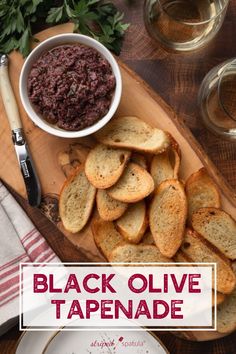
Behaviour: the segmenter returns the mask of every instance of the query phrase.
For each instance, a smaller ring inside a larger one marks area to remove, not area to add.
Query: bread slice
[[[131,154],[129,151],[122,149],[114,149],[101,144],[98,144],[95,148],[91,150],[86,160],[85,167],[85,172],[88,179],[96,188],[101,189],[105,189],[110,187],[116,183],[122,174],[126,166],[128,160]]]
[[[170,143],[169,139],[168,134],[161,130],[154,128],[147,124],[139,118],[130,116],[131,117],[123,117],[113,120],[95,134],[96,139],[101,143],[109,146],[123,148],[127,148],[133,150],[155,154],[159,153],[167,149]]]
[[[120,201],[127,203],[134,203],[139,201],[143,199],[153,192],[154,188],[154,182],[150,174],[144,169],[140,166],[133,163],[129,163],[123,174],[119,180],[115,185],[108,189],[107,188],[107,193],[113,198]]]
[[[121,245],[116,247],[111,253],[109,260],[112,263],[154,263],[156,262],[167,263],[172,261],[168,258],[162,255],[156,246],[150,245],[138,244],[140,245],[124,244],[126,245]]]
[[[229,214],[223,211],[216,208],[202,208],[193,214],[192,219],[192,225],[195,230],[212,244],[216,247],[227,257],[233,260],[236,259],[236,223]]]
[[[107,260],[109,260],[110,255],[113,249],[115,249],[120,243],[124,242],[123,238],[119,232],[116,229],[113,223],[108,221],[105,221],[101,219],[97,219],[92,222],[92,231],[94,239],[94,240],[98,248]]]
[[[113,221],[118,219],[124,214],[128,207],[128,204],[116,200],[110,197],[105,190],[101,189],[97,191],[96,199],[98,212],[101,218],[106,221]]]
[[[60,194],[59,205],[59,211],[62,222],[65,229],[73,233],[80,232],[86,224],[91,214],[93,207],[96,194],[96,188],[90,184],[85,174],[83,166],[80,166],[76,171],[64,184]]]
[[[136,244],[140,242],[146,230],[148,223],[146,213],[146,206],[144,201],[140,201],[140,202],[133,204],[130,205],[125,213],[116,222],[117,229],[128,242]]]
[[[132,153],[130,161],[137,164],[143,168],[147,170],[148,169],[147,160],[144,155],[143,155],[140,153],[135,152],[133,153]]]
[[[202,168],[197,172],[191,175],[188,179],[186,183],[186,192],[188,203],[188,221],[191,225],[192,214],[199,209],[205,207],[211,207],[220,208],[221,204],[219,192],[215,184],[204,168]]]
[[[217,308],[217,331],[220,333],[228,333],[233,332],[236,328],[236,290],[234,290],[230,295],[226,297],[225,301]]]
[[[187,229],[185,233],[184,239],[181,247],[181,251],[193,262],[202,262],[217,263],[217,289],[220,293],[227,294],[231,293],[234,289],[236,284],[236,278],[229,263],[224,260],[224,256],[217,253],[207,244],[204,241],[194,230]]]
[[[174,261],[177,263],[187,263],[194,266],[194,262],[191,262],[191,259],[181,251],[178,251],[174,258]],[[223,302],[225,299],[226,297],[227,296],[221,293],[217,292],[216,300],[216,304],[217,306]],[[215,291],[212,291],[212,306],[215,306]]]
[[[227,296],[224,302],[218,307],[217,312],[217,331],[220,333],[229,333],[235,330],[236,330],[236,287],[229,296]],[[234,266],[233,267],[233,271],[236,277],[236,270]]]
[[[182,242],[184,234],[187,214],[187,201],[182,183],[177,180],[173,179],[162,182],[155,192],[155,195],[152,201],[149,214],[150,228],[156,244],[162,254],[167,257],[172,258],[178,250]]]
[[[150,231],[146,232],[148,233],[145,233],[142,239],[142,244],[151,245],[155,245],[155,242],[153,237]]]
[[[150,172],[154,180],[155,186],[156,187],[162,183],[164,181],[170,179],[177,179],[178,177],[179,170],[180,164],[180,157],[176,149],[171,148],[170,148],[166,151],[153,157],[151,164]]]

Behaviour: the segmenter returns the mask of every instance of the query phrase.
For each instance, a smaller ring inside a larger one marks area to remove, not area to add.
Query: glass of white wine
[[[235,59],[231,59],[215,67],[207,74],[202,83],[199,93],[199,105],[203,121],[206,127],[214,133],[229,140],[236,140],[236,57]]]
[[[229,0],[145,0],[144,9],[144,16],[146,28],[151,36],[165,46],[176,51],[188,51],[196,49],[208,43],[218,32],[224,20],[228,5]]]

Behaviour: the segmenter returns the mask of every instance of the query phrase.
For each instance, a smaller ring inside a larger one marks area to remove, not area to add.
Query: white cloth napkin
[[[55,254],[46,241],[34,226],[31,221],[13,197],[0,181],[0,334],[2,334],[16,323],[17,318],[19,314],[19,266],[20,262],[61,262]]]

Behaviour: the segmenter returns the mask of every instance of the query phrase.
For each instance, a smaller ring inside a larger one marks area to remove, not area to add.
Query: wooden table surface
[[[125,39],[121,56],[122,59],[157,91],[185,122],[223,175],[233,188],[236,188],[236,144],[222,140],[206,130],[201,123],[197,102],[197,95],[201,81],[209,70],[219,63],[229,58],[236,56],[236,23],[235,19],[236,13],[236,0],[231,0],[225,21],[218,35],[207,47],[188,54],[177,54],[169,53],[148,37],[143,22],[143,0],[115,0],[120,9],[125,11],[125,18],[131,25]],[[172,354],[236,354],[236,332],[222,339],[213,342],[195,343],[176,338],[173,334],[162,332],[158,334],[160,338]],[[62,261],[87,261],[84,257],[40,212],[29,207],[25,201],[15,195],[17,199]],[[16,327],[0,338],[0,354],[14,354],[16,342],[20,333]]]

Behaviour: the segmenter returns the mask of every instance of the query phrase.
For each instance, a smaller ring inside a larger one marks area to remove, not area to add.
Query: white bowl
[[[106,124],[108,123],[115,113],[120,102],[122,90],[122,81],[119,67],[114,57],[107,48],[97,41],[87,36],[79,34],[69,33],[55,36],[48,39],[39,44],[30,54],[26,60],[21,70],[19,88],[21,101],[30,119],[39,127],[45,131],[56,136],[67,138],[77,138],[87,136],[94,133],[100,129]],[[112,101],[108,112],[106,115],[93,125],[84,129],[77,131],[67,131],[49,123],[37,114],[32,105],[28,97],[27,84],[28,76],[32,66],[42,53],[62,44],[66,44],[68,43],[77,43],[86,45],[95,49],[104,57],[105,57],[110,64],[116,80],[116,86]]]

